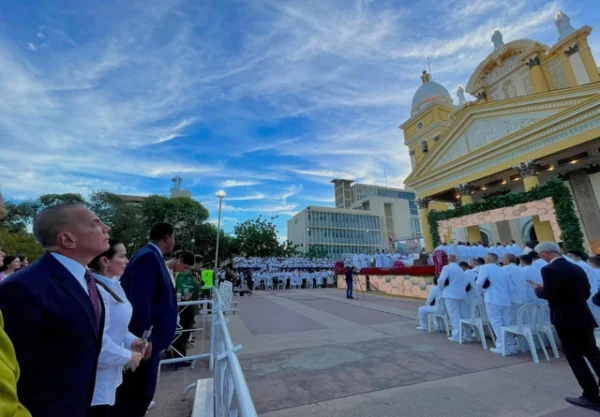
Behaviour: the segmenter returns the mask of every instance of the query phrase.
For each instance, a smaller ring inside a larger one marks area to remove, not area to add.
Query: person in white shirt
[[[459,342],[459,333],[460,319],[465,318],[461,312],[461,301],[467,299],[466,290],[466,278],[464,273],[457,263],[457,259],[455,255],[449,255],[448,260],[449,264],[443,267],[437,284],[442,288],[442,296],[444,297],[447,311],[453,327],[452,335],[448,340]]]
[[[142,340],[131,333],[128,328],[132,313],[132,307],[120,285],[119,278],[123,273],[128,262],[124,245],[116,239],[109,239],[110,249],[93,259],[88,266],[93,271],[95,280],[104,290],[100,293],[103,299],[106,310],[102,347],[98,360],[98,367],[96,375],[96,382],[89,416],[106,414],[115,401],[116,390],[122,382],[122,375],[124,368],[134,372],[143,357],[142,351],[146,344]]]
[[[488,252],[486,246],[481,243],[483,242],[478,242],[477,251],[477,257],[485,259],[486,256]]]
[[[370,265],[370,255],[364,254],[362,256],[362,268],[368,268]]]
[[[457,246],[457,260],[460,261],[464,261],[468,262],[468,250],[464,243],[465,242],[459,242]]]
[[[422,331],[428,331],[427,316],[429,314],[436,314],[439,310],[439,300],[442,296],[442,291],[439,287],[437,278],[434,278],[434,286],[430,289],[428,297],[424,306],[419,307],[418,312],[419,323],[419,327],[417,327],[417,330]],[[439,325],[436,320],[435,325],[436,330],[439,330]]]
[[[589,258],[587,254],[582,251],[576,250],[571,250],[567,252],[567,256],[572,260],[584,270],[588,278],[590,285],[590,289],[591,295],[588,299],[588,305],[597,323],[600,323],[600,307],[596,306],[592,301],[592,297],[598,292],[598,274],[596,270],[587,262]]]
[[[509,281],[509,287],[511,302],[511,324],[517,324],[517,311],[522,305],[527,304],[527,287],[531,287],[527,284],[525,272],[517,265],[518,261],[517,257],[511,253],[506,253],[503,258],[503,268],[508,273]]]
[[[378,249],[376,254],[375,255],[375,265],[378,269],[379,268],[383,267],[383,257],[379,251],[379,249]]]
[[[447,245],[447,249],[446,253],[449,255],[454,255],[459,256],[457,245],[453,242],[455,241],[451,241],[449,245]]]
[[[543,280],[541,274],[541,270],[536,267],[532,267],[532,257],[528,254],[519,256],[520,260],[521,268],[525,275],[526,282],[529,283],[530,282],[539,285],[543,285]],[[537,296],[531,285],[527,284],[527,302],[533,304],[537,304],[539,305],[547,303],[547,301],[539,298]]]
[[[522,255],[523,253],[519,245],[518,246],[514,240],[511,240],[511,253],[518,257]]]
[[[533,250],[528,253],[532,260],[531,266],[541,271],[541,270],[544,266],[548,265],[549,264],[545,260],[540,258],[540,257],[536,251]]]
[[[433,252],[439,251],[443,251],[447,253],[445,254],[449,254],[449,249],[444,242],[441,242],[434,250]]]
[[[506,251],[505,247],[499,242],[497,242],[494,253],[498,256],[498,259],[502,259]]]
[[[359,254],[355,254],[353,257],[353,262],[354,266],[357,271],[360,271],[362,264],[361,259]]]
[[[599,288],[600,288],[600,257],[598,256],[590,256],[587,261],[589,265],[593,268],[597,275],[597,279]]]
[[[478,257],[478,248],[476,243],[474,242],[472,243],[467,243],[468,254],[469,260],[468,262],[469,264]]]
[[[465,289],[467,293],[467,297],[465,303],[469,309],[469,315],[470,313],[470,307],[472,303],[477,301],[482,298],[476,287],[476,281],[479,273],[480,267],[486,262],[482,260],[484,259],[474,258],[471,263],[472,269],[465,261],[458,264],[465,273],[466,281],[466,285]]]
[[[486,264],[480,268],[479,274],[477,280],[477,286],[479,291],[483,291],[486,308],[489,321],[496,335],[496,347],[489,350],[494,353],[502,353],[502,346],[504,342],[501,330],[502,326],[506,326],[510,325],[510,321],[511,301],[509,287],[509,278],[507,272],[498,265],[498,258],[495,254],[491,253],[487,255]],[[507,352],[509,352],[509,346],[507,346]]]

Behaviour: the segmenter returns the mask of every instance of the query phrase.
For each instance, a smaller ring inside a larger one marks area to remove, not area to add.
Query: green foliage
[[[32,261],[38,258],[42,255],[43,251],[41,247],[34,238],[33,235],[24,230],[11,231],[6,228],[0,227],[0,246],[5,253],[9,255],[26,255],[30,261]]]
[[[431,210],[428,215],[428,221],[432,237],[433,247],[439,245],[440,239],[437,225],[439,221],[491,210],[540,200],[551,197],[553,200],[558,224],[561,230],[561,238],[565,248],[583,250],[583,244],[584,238],[570,191],[560,179],[550,178],[543,186],[537,187],[527,192],[515,192],[502,195],[492,196],[483,201],[479,201],[469,205],[465,205],[455,209],[442,212]]]
[[[328,250],[325,246],[319,245],[311,245],[307,254],[307,257],[312,258],[327,258],[329,255]]]
[[[271,221],[260,216],[254,220],[250,219],[236,225],[234,229],[234,232],[239,242],[239,252],[245,256],[251,257],[256,256],[260,257],[273,256],[278,254],[280,246],[277,237],[277,230],[275,226]]]

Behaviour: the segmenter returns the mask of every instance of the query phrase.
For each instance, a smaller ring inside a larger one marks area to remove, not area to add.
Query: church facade
[[[465,88],[459,87],[457,94],[459,101],[456,106],[446,88],[432,80],[427,72],[422,73],[422,84],[414,96],[410,118],[400,126],[411,157],[412,171],[405,181],[416,193],[425,248],[432,250],[432,236],[428,220],[429,210],[443,211],[460,204],[465,205],[499,194],[520,191],[528,191],[554,177],[560,178],[571,191],[582,226],[587,250],[600,253],[600,77],[598,68],[587,41],[592,29],[588,26],[574,29],[567,15],[559,11],[554,19],[558,34],[556,43],[551,47],[526,38],[505,43],[499,30],[492,35],[494,50],[474,71]],[[439,239],[446,241],[453,239],[469,241],[516,241],[521,244],[528,240],[560,240],[560,230],[543,216],[534,215],[527,217],[501,218],[497,221],[468,226],[461,230],[450,230]],[[465,100],[465,91],[477,99],[470,101]]]

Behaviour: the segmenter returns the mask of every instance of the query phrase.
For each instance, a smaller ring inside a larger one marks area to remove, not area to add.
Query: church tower
[[[405,145],[408,146],[411,160],[413,170],[417,164],[429,154],[437,144],[441,134],[451,125],[450,115],[456,108],[448,91],[445,87],[431,80],[431,75],[424,70],[421,79],[423,83],[416,92],[413,98],[412,103],[411,115],[410,119],[400,126],[404,134]]]

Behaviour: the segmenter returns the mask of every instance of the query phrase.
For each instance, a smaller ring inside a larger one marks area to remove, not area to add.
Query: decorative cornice
[[[518,171],[521,178],[536,176],[540,169],[540,164],[535,161],[529,160],[531,161],[526,161],[512,167]]]
[[[471,195],[474,189],[474,187],[469,183],[464,183],[466,184],[461,184],[453,188],[461,195],[459,196],[464,196]]]
[[[431,199],[429,198],[422,198],[420,199],[416,199],[415,202],[420,209],[427,209],[429,204],[431,201]]]
[[[540,61],[538,56],[535,56],[527,61],[527,66],[531,69],[536,66],[540,66]]]
[[[533,104],[519,107],[503,108],[490,112],[472,113],[462,120],[448,132],[444,133],[445,140],[443,146],[436,147],[427,162],[427,166],[437,163],[437,157],[443,156],[450,146],[454,143],[453,138],[457,138],[465,132],[471,124],[480,119],[487,119],[493,117],[506,115],[527,113],[541,110],[558,109],[565,110],[581,103],[586,99],[579,97],[575,97],[567,99],[558,100],[548,103]],[[408,178],[410,181],[414,176],[419,177],[425,174],[421,171],[426,167],[419,163]],[[513,133],[513,135],[522,136],[525,129]],[[457,162],[455,160],[437,168],[443,168],[452,163]],[[495,143],[501,143],[503,139],[499,138]],[[541,137],[536,134],[535,139]],[[564,117],[573,117],[570,114]],[[461,170],[465,168],[462,164]],[[581,116],[577,119],[581,121]],[[453,169],[449,165],[448,169]],[[411,184],[416,185],[413,181]],[[489,153],[486,157],[490,156]]]
[[[476,94],[476,98],[479,100],[485,100],[487,99],[487,95],[485,91],[481,91]]]
[[[579,52],[579,48],[578,44],[574,44],[576,45],[571,46],[565,50],[564,51],[564,52],[568,58],[569,57]]]
[[[408,184],[413,188],[422,193],[435,189],[443,185],[483,170],[493,165],[497,165],[503,162],[540,149],[578,134],[600,126],[600,108],[584,108],[578,110],[587,112],[568,120],[545,127],[533,134],[528,135],[508,144],[499,141],[495,149],[485,151],[485,160],[481,161],[482,156],[472,155],[475,159],[457,164],[454,160],[456,168],[445,173],[442,181],[425,183],[426,185],[420,186],[414,183]],[[590,106],[597,106],[597,103],[590,103]],[[475,162],[475,165],[468,166],[470,162]],[[572,114],[565,117],[573,117]],[[577,126],[573,125],[584,122]]]

